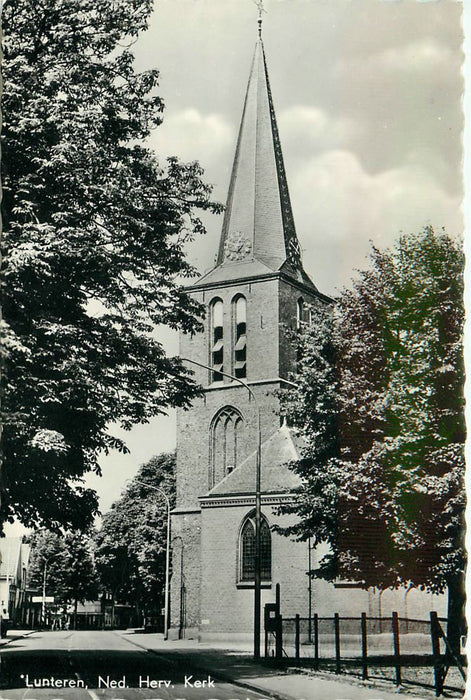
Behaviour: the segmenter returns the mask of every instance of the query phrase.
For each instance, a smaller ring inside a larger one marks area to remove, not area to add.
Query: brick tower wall
[[[302,298],[304,302],[304,306],[306,310],[305,319],[307,321],[308,312],[307,310],[308,306],[323,303],[312,293],[311,295],[305,288],[301,289],[295,285],[284,280],[280,280],[278,293],[279,301],[279,334],[278,338],[279,348],[279,372],[281,377],[288,378],[290,373],[294,372],[296,368],[296,349],[295,344],[289,337],[289,332],[296,329],[297,313],[297,306],[298,300]]]
[[[177,412],[177,508],[198,507],[198,497],[206,494],[209,488],[210,426],[216,412],[227,404],[240,410],[245,420],[246,429],[245,454],[241,454],[241,460],[256,446],[256,407],[246,388],[230,380],[209,384],[210,374],[207,370],[188,364],[195,373],[195,381],[206,388],[204,397],[195,400],[190,410]],[[247,303],[247,382],[267,382],[251,386],[262,408],[262,440],[266,439],[279,427],[278,402],[273,395],[274,385],[269,381],[277,378],[279,367],[278,280],[232,286],[194,294],[196,298],[208,306],[215,297],[223,300],[225,312],[224,323],[225,357],[224,364],[225,370],[232,374],[230,343],[232,329],[231,304],[236,294],[244,294]],[[186,335],[181,336],[180,355],[204,364],[210,364],[210,330],[206,319],[204,332],[192,336]]]
[[[199,591],[201,575],[201,512],[177,512],[173,511],[171,524],[172,542],[172,575],[170,587],[170,638],[197,638],[199,632],[200,610],[200,600]]]
[[[200,534],[202,525],[199,498],[208,493],[210,486],[210,428],[214,417],[222,407],[231,406],[239,410],[244,420],[244,439],[238,455],[239,463],[255,450],[257,442],[257,409],[246,388],[228,379],[211,384],[211,376],[208,370],[188,364],[194,372],[195,381],[205,388],[203,396],[194,400],[190,409],[177,411],[177,467],[176,478],[177,498],[172,523],[172,536],[176,539],[173,548],[173,574],[171,592],[171,617],[172,635],[182,634],[194,636],[201,620],[207,619],[201,609],[201,581],[211,580],[204,557],[211,537],[209,528]],[[274,278],[238,284],[226,283],[218,288],[194,291],[193,296],[208,308],[214,299],[222,299],[224,306],[224,370],[233,374],[232,356],[233,302],[235,297],[241,293],[247,300],[247,376],[245,380],[250,386],[261,408],[261,422],[262,442],[271,436],[280,426],[279,403],[274,392],[280,388],[278,378],[289,374],[295,367],[295,349],[285,341],[284,326],[296,328],[296,304],[300,294],[307,301],[307,295],[299,292],[296,286],[279,279]],[[198,334],[181,336],[180,355],[205,364],[211,364],[211,343],[208,312],[204,325],[204,331]],[[217,518],[223,518],[233,513],[233,509],[218,509]],[[241,600],[248,596],[246,591],[239,590],[237,595]],[[183,561],[183,589],[181,583],[181,561]],[[184,619],[182,624],[181,611],[184,607]],[[222,625],[224,616],[218,618]],[[178,556],[182,548],[183,558]]]

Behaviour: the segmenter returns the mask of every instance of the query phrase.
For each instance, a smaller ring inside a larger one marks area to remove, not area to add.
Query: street
[[[121,635],[108,631],[53,631],[35,633],[22,639],[17,639],[0,649],[1,673],[0,700],[47,698],[58,700],[110,698],[131,700],[139,698],[198,700],[218,699],[227,700],[253,700],[264,696],[228,683],[214,681],[209,675],[200,675],[170,654],[162,653],[155,654],[140,648]]]

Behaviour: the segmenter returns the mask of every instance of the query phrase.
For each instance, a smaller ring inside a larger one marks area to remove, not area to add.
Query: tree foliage
[[[115,602],[137,605],[140,610],[150,614],[156,614],[162,608],[164,591],[167,527],[167,508],[166,499],[156,488],[160,489],[169,497],[170,507],[174,507],[175,493],[175,454],[161,454],[140,467],[135,479],[130,483],[119,500],[114,503],[110,511],[104,515],[102,526],[96,537],[95,561],[103,588],[111,593]]]
[[[162,120],[163,102],[155,93],[158,75],[155,70],[139,73],[134,69],[131,45],[146,26],[152,7],[151,0],[5,0],[3,8],[4,63],[2,182],[3,186],[3,349],[4,353],[3,394],[4,451],[2,520],[16,516],[27,526],[86,527],[97,507],[95,494],[80,481],[85,471],[99,471],[98,455],[113,449],[126,450],[126,445],[109,431],[111,422],[127,429],[164,411],[168,405],[186,405],[196,389],[177,358],[168,358],[152,333],[161,324],[191,332],[199,327],[200,306],[180,289],[178,280],[193,273],[184,256],[184,244],[196,233],[205,232],[197,211],[218,211],[197,163],[183,164],[173,157],[161,164],[144,142]]]
[[[302,478],[302,486],[292,510],[302,517],[287,533],[329,545],[329,552],[321,561],[316,575],[330,579],[339,576],[371,586],[385,587],[412,584],[438,593],[448,587],[458,598],[465,562],[463,537],[464,525],[463,445],[465,440],[463,382],[463,254],[459,244],[443,232],[436,233],[430,226],[419,234],[403,236],[393,249],[382,252],[373,248],[370,268],[361,274],[351,290],[344,290],[330,310],[312,308],[313,323],[300,334],[299,390],[283,394],[282,403],[293,424],[305,434],[308,443],[302,459],[291,466]]]
[[[28,585],[41,591],[44,580],[44,572],[46,566],[46,595],[55,597],[55,603],[69,604],[93,600],[97,597],[99,590],[98,579],[92,556],[92,544],[89,538],[82,533],[68,533],[64,535],[45,530],[40,530],[32,534],[30,539],[31,549],[31,558],[28,573]]]

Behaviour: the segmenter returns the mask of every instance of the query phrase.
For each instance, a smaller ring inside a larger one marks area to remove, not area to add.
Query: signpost
[[[43,599],[43,596],[32,596],[31,600],[33,604],[34,603],[54,603],[54,596],[45,596]]]

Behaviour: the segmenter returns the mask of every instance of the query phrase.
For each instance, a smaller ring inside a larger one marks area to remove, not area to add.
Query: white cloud
[[[228,158],[228,152],[233,147],[235,138],[231,127],[220,114],[204,114],[193,108],[188,108],[174,114],[165,116],[163,124],[154,131],[149,143],[160,156],[174,155],[186,161],[198,160],[205,168],[210,167],[221,158]]]
[[[365,77],[369,76],[373,80],[378,77],[384,78],[389,73],[395,74],[396,79],[402,74],[411,73],[411,79],[418,80],[417,72],[422,72],[426,78],[436,81],[438,75],[441,80],[444,74],[455,78],[464,55],[456,47],[443,43],[440,37],[424,36],[418,39],[413,39],[406,43],[400,44],[396,43],[385,47],[377,47],[369,53],[349,54],[340,53],[333,63],[333,73],[336,74]]]
[[[459,56],[456,51],[452,51],[451,48],[429,38],[430,37],[426,37],[421,40],[412,42],[405,46],[390,48],[384,50],[379,53],[375,62],[378,67],[383,67],[390,70],[399,70],[403,71],[418,70],[424,69],[428,72],[438,67],[445,66],[455,62]]]
[[[358,123],[346,117],[334,118],[321,109],[311,106],[297,105],[281,112],[278,120],[283,146],[295,152],[300,152],[304,155],[308,151],[322,151],[347,145],[358,133],[360,128]]]
[[[396,240],[400,232],[416,232],[429,223],[438,229],[443,226],[452,234],[461,234],[462,222],[459,197],[450,196],[422,165],[414,163],[374,174],[366,172],[356,155],[346,150],[332,150],[306,162],[291,181],[290,191],[298,230],[305,253],[305,267],[324,290],[331,293],[333,288],[347,283],[354,269],[363,267],[370,248],[370,240],[380,247],[387,247]]]

